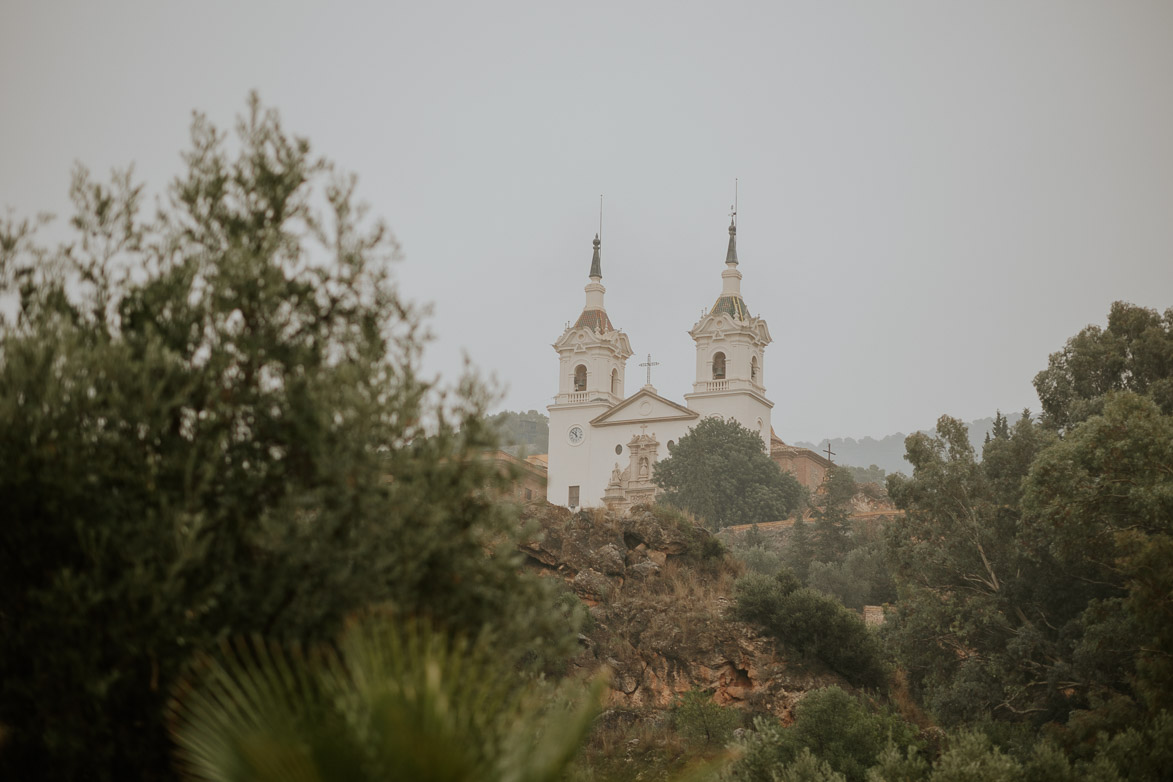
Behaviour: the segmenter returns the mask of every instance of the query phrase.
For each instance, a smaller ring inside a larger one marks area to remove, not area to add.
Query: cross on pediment
[[[830,448],[829,440],[827,446],[823,453],[826,453],[828,461],[833,461],[831,457],[836,455]]]
[[[651,375],[652,367],[660,365],[660,362],[653,362],[649,353],[645,362],[641,362],[639,366],[647,368],[647,385],[652,385]]]

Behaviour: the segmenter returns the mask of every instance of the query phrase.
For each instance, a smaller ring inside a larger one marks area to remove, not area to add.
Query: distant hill
[[[911,466],[904,458],[906,433],[895,433],[879,439],[865,437],[860,440],[852,438],[834,438],[816,443],[801,441],[792,444],[823,453],[829,444],[834,454],[833,460],[840,464],[862,467],[875,466],[889,473],[896,472],[911,473]],[[979,456],[987,433],[992,430],[994,418],[988,417],[966,422],[970,440]],[[1013,425],[1022,417],[1020,413],[1007,414],[1008,424]],[[931,434],[933,430],[921,430]]]
[[[547,453],[549,436],[548,416],[535,410],[530,410],[525,412],[503,411],[488,417],[488,422],[499,434],[502,449],[516,456],[523,454],[528,455]]]

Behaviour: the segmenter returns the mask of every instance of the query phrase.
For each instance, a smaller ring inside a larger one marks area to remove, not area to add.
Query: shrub
[[[723,746],[731,740],[733,731],[741,723],[741,713],[735,709],[723,707],[714,702],[712,694],[695,688],[679,696],[673,711],[673,720],[676,730],[686,738],[713,746]]]
[[[878,687],[885,681],[886,673],[879,642],[867,628],[860,617],[830,597],[810,588],[798,588],[797,578],[787,569],[773,578],[750,574],[739,580],[735,587],[736,604],[734,617],[758,625],[766,633],[801,655],[819,660],[857,686]]]
[[[865,779],[868,768],[877,763],[887,747],[896,747],[902,753],[917,745],[917,729],[893,713],[875,708],[835,686],[810,692],[796,706],[794,723],[785,729],[776,721],[760,718],[755,721],[755,729],[743,743],[744,754],[733,769],[733,778],[747,782],[771,780],[792,765],[813,766],[810,762],[800,760],[806,751],[851,782],[860,782]],[[798,776],[803,779],[820,777]]]

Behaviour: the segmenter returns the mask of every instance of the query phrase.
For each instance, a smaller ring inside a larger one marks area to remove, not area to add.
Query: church
[[[596,234],[583,311],[553,345],[559,356],[558,394],[549,409],[549,440],[547,500],[572,509],[605,506],[619,511],[652,500],[657,491],[652,479],[657,461],[666,457],[677,441],[705,416],[735,421],[760,435],[766,452],[777,439],[771,428],[771,403],[764,386],[764,349],[772,340],[764,319],[751,315],[741,293],[741,280],[736,245],[736,215],[729,226],[729,238],[719,296],[688,333],[695,343],[696,371],[692,392],[684,395],[683,404],[660,395],[649,382],[628,396],[625,390],[627,361],[633,354],[627,334],[613,325],[605,309],[600,240]]]

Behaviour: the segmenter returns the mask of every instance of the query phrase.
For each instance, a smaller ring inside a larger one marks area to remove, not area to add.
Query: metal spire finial
[[[729,228],[730,239],[727,251],[726,264],[738,265],[736,249],[736,227],[737,205],[737,179],[735,179],[735,201],[731,208],[731,222]]]
[[[593,241],[593,252],[592,261],[589,274],[589,278],[602,278],[600,249],[601,241],[598,233]]]

